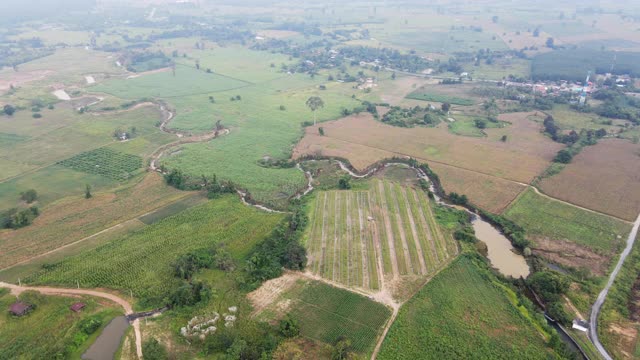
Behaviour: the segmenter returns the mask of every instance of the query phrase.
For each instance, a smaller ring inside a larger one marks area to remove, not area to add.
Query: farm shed
[[[11,305],[9,310],[13,315],[17,316],[21,316],[26,315],[29,311],[33,309],[33,305],[23,302],[17,302]]]
[[[74,312],[80,312],[86,305],[87,304],[80,302],[76,302],[78,303],[75,303],[70,306],[70,310]]]

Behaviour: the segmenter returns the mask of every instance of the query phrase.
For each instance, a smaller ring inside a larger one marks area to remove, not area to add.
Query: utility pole
[[[79,280],[77,280],[77,288],[80,289],[79,284]]]

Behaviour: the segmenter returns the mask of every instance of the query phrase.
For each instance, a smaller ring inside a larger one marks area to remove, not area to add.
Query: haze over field
[[[272,0],[29,0],[0,2],[0,309],[0,358],[15,359],[432,359],[453,358],[640,359],[640,246],[636,241],[640,224],[640,4],[636,1],[448,1],[281,2]]]

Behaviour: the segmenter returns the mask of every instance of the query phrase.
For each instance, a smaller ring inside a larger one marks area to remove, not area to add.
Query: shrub
[[[163,345],[161,345],[155,338],[151,338],[147,340],[142,344],[142,351],[144,359],[149,360],[163,360],[168,359],[167,352]]]

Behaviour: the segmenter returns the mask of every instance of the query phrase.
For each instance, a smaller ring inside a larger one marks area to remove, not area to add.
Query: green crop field
[[[236,79],[214,73],[208,73],[202,70],[198,70],[190,66],[176,65],[175,77],[171,70],[167,71],[144,75],[138,77],[126,79],[116,79],[97,85],[91,89],[92,91],[101,92],[127,99],[137,99],[145,97],[156,97],[167,98],[190,95],[201,94],[207,94],[231,89],[240,88],[249,85],[249,83]]]
[[[58,164],[74,170],[91,174],[101,175],[114,180],[124,181],[132,177],[142,166],[142,158],[138,156],[115,151],[105,147],[81,153],[68,159],[58,162]]]
[[[458,97],[439,94],[425,92],[421,89],[411,93],[406,97],[409,99],[413,99],[417,100],[430,101],[444,103],[449,103],[455,105],[469,106],[475,104],[475,101],[471,99]]]
[[[29,292],[21,294],[20,299],[36,306],[32,312],[22,317],[14,317],[7,310],[11,304],[16,301],[16,297],[0,290],[0,341],[2,345],[1,359],[30,359],[79,358],[110,320],[121,313],[121,309],[115,307],[109,303],[99,302],[89,297],[76,298],[72,297],[46,296],[37,293]],[[90,335],[85,334],[80,328],[81,321],[90,318],[100,319],[103,325]],[[79,313],[74,313],[69,308],[74,302],[83,301],[87,306]]]
[[[466,136],[479,137],[483,137],[487,136],[486,132],[485,132],[477,127],[474,121],[475,119],[479,119],[484,120],[487,129],[496,128],[501,128],[505,127],[509,125],[509,123],[501,121],[499,122],[492,122],[485,119],[487,118],[462,115],[455,115],[451,116],[456,120],[448,124],[448,129],[453,133],[459,135]]]
[[[509,219],[524,227],[528,235],[532,236],[546,237],[557,240],[566,239],[605,254],[611,254],[618,251],[619,247],[623,245],[624,238],[630,230],[630,225],[617,219],[587,211],[561,202],[538,195],[532,190],[528,188],[503,214]]]
[[[515,358],[546,359],[551,356],[551,351],[545,347],[545,341],[542,334],[538,332],[529,319],[508,299],[504,289],[495,284],[488,272],[481,275],[479,268],[469,259],[463,256],[455,261],[420,290],[417,295],[406,303],[401,309],[397,318],[391,327],[382,345],[378,359],[441,359],[446,358],[511,359]]]
[[[429,200],[424,192],[388,181],[372,180],[369,191],[336,191],[320,192],[316,195],[310,216],[311,222],[306,242],[309,253],[309,269],[322,277],[351,286],[374,290],[379,289],[383,280],[378,274],[393,275],[426,275],[438,269],[443,262],[458,252],[452,239],[441,231],[436,223]]]
[[[170,263],[180,255],[193,250],[211,246],[217,243],[225,243],[233,257],[238,258],[245,256],[255,243],[268,234],[282,217],[281,215],[264,213],[244,205],[235,197],[229,195],[171,216],[132,234],[116,239],[106,244],[50,265],[24,280],[23,283],[73,286],[78,282],[81,287],[103,287],[126,291],[131,290],[137,298],[147,300],[147,304],[160,305],[166,292],[176,280],[171,274]]]
[[[278,312],[276,308],[283,302],[288,303],[289,312],[293,318],[297,320],[300,326],[300,332],[303,337],[333,345],[342,336],[346,337],[352,341],[353,350],[362,354],[370,354],[383,327],[391,313],[390,309],[361,295],[352,292],[327,285],[317,281],[298,279],[292,288],[283,293],[259,316],[267,319],[274,314]]]

